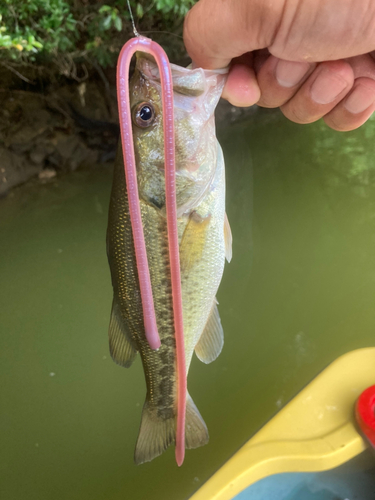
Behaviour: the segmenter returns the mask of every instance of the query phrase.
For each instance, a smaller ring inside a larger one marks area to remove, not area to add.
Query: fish
[[[109,349],[114,362],[124,367],[130,367],[139,352],[143,366],[147,390],[134,457],[136,465],[150,461],[162,453],[175,442],[177,409],[176,352],[165,199],[163,123],[160,76],[158,68],[153,58],[142,52],[137,52],[135,69],[130,81],[130,101],[139,198],[157,324],[161,345],[158,350],[152,350],[146,341],[141,297],[130,218],[121,141],[116,156],[110,202],[107,235],[107,252],[113,288],[113,298],[109,329]],[[209,70],[186,68],[171,64],[175,128],[176,178],[177,215],[186,367],[188,371],[194,351],[201,362],[210,363],[216,359],[223,347],[223,331],[217,305],[216,294],[222,278],[225,258],[230,262],[232,254],[232,236],[225,210],[225,170],[222,150],[215,136],[214,112],[224,85],[228,70]],[[189,394],[186,396],[185,446],[188,450],[207,444],[209,438],[206,424]]]

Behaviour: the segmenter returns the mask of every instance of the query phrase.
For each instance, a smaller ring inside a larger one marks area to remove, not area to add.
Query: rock
[[[43,164],[48,152],[46,149],[46,145],[42,143],[37,146],[31,151],[30,150],[29,157],[31,161],[31,162],[37,165]]]
[[[69,135],[57,132],[51,142],[55,145],[55,152],[58,156],[55,154],[49,157],[52,163],[59,164],[58,155],[61,159],[61,163],[59,166],[66,169],[74,170],[84,163],[95,163],[98,157],[98,153],[88,148],[80,138],[78,135]]]
[[[38,173],[38,178],[42,180],[47,180],[56,177],[57,173],[56,170],[48,168],[47,168]]]
[[[40,96],[33,96],[31,92],[27,94],[31,94],[27,100],[23,94],[18,102],[18,106],[12,106],[7,110],[10,115],[8,119],[11,125],[5,140],[5,145],[14,151],[20,153],[24,153],[32,148],[37,137],[42,135],[53,127],[54,123],[54,118],[51,112],[44,109],[44,102]]]
[[[37,166],[30,164],[25,157],[17,154],[3,147],[0,147],[0,196],[6,194],[12,187],[25,182],[38,173],[41,168]]]
[[[110,122],[118,119],[118,115],[117,111],[112,117],[110,108],[112,108],[107,101],[112,99],[108,94],[106,99],[104,88],[103,90],[95,81],[89,81],[76,85],[68,85],[61,87],[55,91],[55,95],[60,102],[67,103],[77,112],[83,116],[89,119]],[[70,112],[69,108],[65,109]]]

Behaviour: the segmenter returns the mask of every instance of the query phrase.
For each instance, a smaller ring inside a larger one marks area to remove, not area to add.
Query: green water
[[[43,185],[36,183],[22,187],[0,202],[0,345],[1,397],[0,498],[6,500],[120,500],[124,499],[185,500],[258,429],[323,368],[336,357],[352,349],[375,345],[375,199],[374,120],[355,132],[341,134],[330,130],[321,123],[300,127],[273,113],[262,111],[247,121],[228,128],[220,136],[227,164],[227,210],[234,237],[232,263],[227,266],[218,296],[226,340],[220,359],[207,366],[194,359],[189,375],[189,389],[210,430],[210,443],[201,449],[188,451],[182,468],[175,466],[173,448],[151,463],[136,467],[133,463],[133,452],[146,390],[139,358],[129,371],[116,366],[108,355],[107,332],[112,296],[105,250],[105,235],[111,171],[100,169],[78,172]]]

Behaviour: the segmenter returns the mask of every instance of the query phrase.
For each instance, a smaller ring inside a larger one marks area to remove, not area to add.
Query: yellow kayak
[[[230,459],[192,496],[189,500],[230,500],[247,488],[262,479],[280,473],[321,471],[335,468],[362,453],[368,446],[358,431],[354,412],[355,402],[363,391],[375,382],[375,347],[352,351],[338,358],[323,371],[254,436]]]

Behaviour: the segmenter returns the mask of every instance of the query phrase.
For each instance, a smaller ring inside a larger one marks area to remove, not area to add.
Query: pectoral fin
[[[110,353],[114,361],[118,364],[125,367],[130,367],[135,358],[137,351],[133,345],[127,326],[121,314],[120,306],[114,296],[109,329],[109,341]]]
[[[195,212],[192,212],[189,218],[189,221],[184,231],[180,245],[180,263],[182,272],[189,272],[195,263],[201,260],[202,255],[206,240],[207,231],[211,218],[211,214],[203,218]]]
[[[230,262],[232,258],[232,234],[227,215],[225,212],[224,221],[224,232],[225,252],[225,256],[227,261]]]
[[[216,359],[222,350],[224,339],[223,331],[217,305],[216,298],[213,304],[212,309],[204,330],[195,348],[195,352],[198,358],[203,362],[207,364],[210,363]]]

